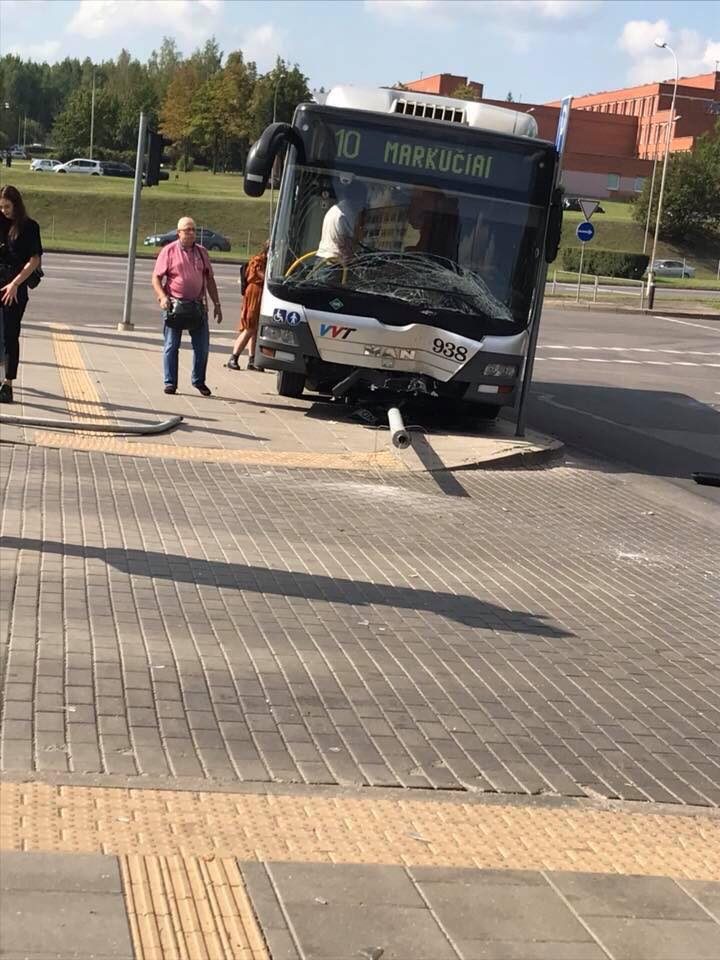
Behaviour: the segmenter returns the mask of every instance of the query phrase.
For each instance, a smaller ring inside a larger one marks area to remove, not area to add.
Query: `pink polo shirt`
[[[202,297],[206,278],[211,278],[213,273],[207,252],[204,247],[196,243],[188,249],[183,248],[179,240],[164,247],[158,256],[154,269],[154,275],[161,278],[165,277],[165,290],[168,296],[178,299],[198,300]]]

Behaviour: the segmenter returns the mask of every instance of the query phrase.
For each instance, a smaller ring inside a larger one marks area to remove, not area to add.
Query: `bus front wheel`
[[[305,387],[306,379],[305,374],[289,371],[278,371],[277,376],[277,392],[280,396],[292,398],[301,398]]]

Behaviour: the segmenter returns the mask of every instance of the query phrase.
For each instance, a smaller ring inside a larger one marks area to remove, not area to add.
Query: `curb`
[[[43,244],[44,253],[52,253],[61,255],[102,257],[110,259],[127,259],[127,252],[102,251],[96,251],[77,249],[72,250],[57,248],[51,245]],[[148,252],[137,250],[135,259],[152,260],[156,259],[162,247],[154,247],[149,249],[155,252]],[[214,262],[218,264],[229,264],[238,265],[247,262],[247,258],[243,257],[236,258],[232,257],[219,259]]]
[[[638,316],[652,316],[660,314],[675,318],[699,319],[720,322],[720,312],[716,313],[693,312],[687,311],[666,310],[661,307],[652,310],[636,308],[622,307],[607,304],[588,302],[574,302],[570,303],[546,298],[543,305],[559,310],[597,310],[602,312]]]

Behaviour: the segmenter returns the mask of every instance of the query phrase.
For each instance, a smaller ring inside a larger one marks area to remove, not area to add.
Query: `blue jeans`
[[[191,380],[193,386],[204,384],[209,354],[209,326],[207,318],[198,329],[190,333],[193,352],[193,362]],[[178,354],[183,331],[172,329],[165,324],[164,329],[164,384],[177,387],[178,379]]]

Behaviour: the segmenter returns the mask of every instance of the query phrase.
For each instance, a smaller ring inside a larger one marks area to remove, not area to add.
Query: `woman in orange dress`
[[[265,276],[269,243],[266,242],[261,252],[250,259],[247,264],[245,274],[245,281],[246,287],[244,292],[238,329],[239,334],[235,342],[231,357],[227,364],[230,369],[241,370],[238,360],[245,347],[249,342],[249,359],[247,370],[262,372],[254,363],[254,359],[260,312],[261,299]]]

